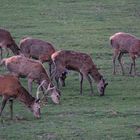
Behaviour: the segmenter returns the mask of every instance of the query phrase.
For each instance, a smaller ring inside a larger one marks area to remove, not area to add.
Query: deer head
[[[68,73],[69,72],[66,71],[62,72],[62,73],[60,77],[60,81],[63,87],[65,87],[65,80],[67,76]]]
[[[40,118],[41,113],[40,112],[40,102],[39,104],[40,99],[35,99],[33,104],[31,106],[31,110],[36,118]]]
[[[97,85],[98,91],[100,95],[100,96],[104,96],[105,91],[106,87],[108,84],[108,82],[107,84],[103,78],[102,76],[98,84]]]
[[[50,83],[47,90],[47,94],[51,97],[52,101],[56,104],[59,104],[60,102],[60,95],[61,97],[60,92],[54,85],[54,87],[50,87]]]
[[[51,87],[51,83],[50,82],[47,88],[46,84],[47,86],[45,79],[44,82],[43,80],[39,86],[38,86],[37,90],[37,94],[36,95],[38,100],[40,92],[39,91],[42,86],[45,92],[45,95],[44,96],[50,97],[55,104],[59,104],[60,100],[60,92],[55,86]]]

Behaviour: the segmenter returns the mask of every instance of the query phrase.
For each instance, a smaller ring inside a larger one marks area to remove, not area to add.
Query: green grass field
[[[112,50],[109,44],[109,37],[116,32],[122,31],[130,33],[140,37],[140,0],[61,0],[23,0],[0,0],[1,7],[0,10],[0,26],[9,30],[18,44],[20,39],[26,36],[31,36],[35,38],[39,38],[51,42],[58,49],[67,49],[85,52],[91,55],[96,65],[100,68],[100,72],[104,75],[109,84],[106,90],[106,94],[104,97],[100,97],[97,91],[96,84],[94,84],[94,88],[95,96],[89,96],[90,89],[87,81],[84,81],[84,89],[83,96],[79,96],[79,78],[78,74],[74,72],[70,72],[66,82],[66,87],[61,88],[61,105],[55,105],[50,102],[47,106],[43,106],[41,111],[42,115],[40,120],[36,120],[28,109],[21,102],[14,101],[14,120],[10,120],[10,115],[8,105],[8,103],[3,113],[4,124],[0,123],[0,140],[29,140],[33,139],[38,140],[140,140],[140,134],[140,76],[133,77],[128,75],[128,69],[131,61],[127,54],[124,58],[126,75],[122,77],[119,65],[117,70],[118,74],[114,76],[112,74]],[[140,63],[138,58],[136,65],[138,74],[140,71]],[[23,85],[27,88],[27,79],[21,79]],[[6,73],[5,69],[1,66],[0,73]],[[36,87],[34,84],[34,95],[35,97]]]

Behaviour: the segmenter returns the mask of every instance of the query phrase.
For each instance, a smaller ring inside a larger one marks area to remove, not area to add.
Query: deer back
[[[49,61],[51,57],[51,56],[55,51],[55,49],[51,43],[38,39],[35,39],[33,38],[28,37],[23,39],[20,42],[20,48],[22,53],[26,56],[30,56],[34,58],[39,59],[42,61]]]

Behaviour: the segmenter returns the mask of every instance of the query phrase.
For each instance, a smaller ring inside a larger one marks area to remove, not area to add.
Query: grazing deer
[[[4,29],[0,29],[0,55],[2,60],[3,50],[2,52],[3,48],[5,48],[7,52],[7,57],[9,54],[9,50],[7,49],[11,49],[12,52],[16,55],[18,55],[20,50],[15,42],[12,37],[9,31],[8,31]]]
[[[51,66],[52,62],[51,60],[51,56],[55,51],[55,49],[53,45],[52,44],[45,41],[39,39],[35,39],[30,37],[27,37],[25,38],[20,41],[20,45],[19,45],[21,53],[25,55],[23,56],[29,57],[27,58],[33,57],[31,58],[39,59],[42,63],[47,62],[49,62],[49,72],[51,76]]]
[[[16,77],[12,75],[6,74],[8,75],[0,75],[0,96],[2,96],[2,102],[0,110],[0,117],[2,114],[2,112],[8,100],[10,103],[10,108],[11,116],[11,120],[13,117],[13,99],[16,99],[25,104],[33,113],[36,118],[40,118],[40,108],[39,99],[37,100],[29,94],[27,90],[21,85],[17,77]]]
[[[34,81],[38,84],[40,85],[45,79],[45,83],[43,83],[42,87],[45,91],[45,94],[47,90],[47,92],[51,97],[52,101],[57,104],[59,103],[60,97],[60,92],[53,84],[50,80],[50,79],[45,69],[41,63],[41,62],[36,60],[30,59],[20,55],[16,56],[13,56],[9,58],[6,58],[1,61],[1,65],[5,65],[6,67],[10,72],[10,73],[22,78],[27,77],[28,79],[28,87],[30,94],[32,91],[32,82]]]
[[[128,33],[121,32],[117,32],[119,33],[116,33],[112,36],[110,38],[110,42],[113,49],[114,54],[113,57],[113,74],[116,74],[115,61],[117,56],[118,58],[118,60],[121,67],[122,73],[124,76],[124,71],[123,66],[121,60],[122,57],[124,55],[122,54],[129,53],[130,57],[131,57],[132,61],[129,73],[131,74],[132,73],[132,69],[134,66],[134,74],[136,75],[135,61],[138,56],[140,56],[140,39],[139,39],[136,37]]]
[[[56,81],[58,81],[60,77],[61,78],[63,73],[65,73],[67,69],[69,70],[73,70],[79,72],[81,77],[80,84],[80,94],[82,94],[82,90],[83,78],[84,76],[88,81],[90,85],[91,90],[91,94],[93,94],[92,79],[91,81],[90,75],[97,83],[98,90],[100,94],[100,96],[103,96],[105,91],[106,86],[108,85],[103,78],[103,77],[99,72],[92,60],[90,56],[88,54],[79,52],[64,50],[61,51],[58,51],[53,54],[52,55],[51,57],[55,67],[55,69],[52,74],[52,78],[56,78]]]

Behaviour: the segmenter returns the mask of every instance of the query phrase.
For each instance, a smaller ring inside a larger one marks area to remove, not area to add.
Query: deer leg
[[[134,66],[134,75],[136,75],[136,72],[135,61],[136,58],[134,57],[132,57],[132,61],[129,74],[132,74],[132,70]]]
[[[9,55],[9,49],[6,47],[5,49],[7,53],[7,58]]]
[[[29,78],[28,81],[28,89],[30,94],[32,94],[32,84],[33,80]]]
[[[84,94],[82,92],[83,80],[83,75],[84,74],[80,73],[80,95]]]
[[[53,70],[51,77],[50,76],[51,81],[53,81],[55,76],[55,72]]]
[[[51,71],[52,67],[52,62],[49,62],[49,73],[51,78],[51,73],[52,75]]]
[[[57,86],[58,90],[59,88],[59,79],[61,78],[56,76],[55,79]]]
[[[10,117],[12,121],[13,117],[13,99],[11,99],[9,100],[10,106],[10,114],[11,112],[10,116],[11,115]]]
[[[116,58],[118,54],[118,50],[116,49],[114,50],[113,59],[113,73],[115,76],[116,72],[116,65],[115,67]]]
[[[59,88],[59,83],[60,75],[56,69],[55,67],[54,70],[52,72],[51,76],[51,80],[52,82],[54,78],[55,79],[57,86],[58,90]]]
[[[89,75],[86,76],[88,81],[90,85],[91,91],[91,95],[95,94],[94,93],[93,90],[92,81]]]
[[[58,77],[55,70],[52,72],[51,79],[52,82],[54,78],[55,79],[57,86],[58,90],[59,88],[59,78],[61,77]]]
[[[56,68],[54,68],[52,72],[50,78],[52,82],[54,78],[55,78],[56,74]]]
[[[62,87],[65,87],[65,79],[62,77],[60,77],[60,80]]]
[[[0,111],[0,117],[2,114],[2,112],[5,106],[8,99],[7,97],[6,99],[5,95],[2,100]]]
[[[3,51],[1,46],[0,49],[0,56],[2,60],[2,55]]]
[[[135,58],[134,56],[133,61],[134,73],[135,76],[136,74],[136,66],[135,62]]]
[[[136,75],[136,69],[135,58],[133,61],[134,73],[135,77]]]
[[[132,64],[131,62],[129,74],[131,75],[132,73],[133,62]]]
[[[121,67],[122,75],[124,75],[124,71],[123,66],[121,60],[121,59],[123,55],[122,51],[121,53],[120,51],[118,58],[119,63]]]

